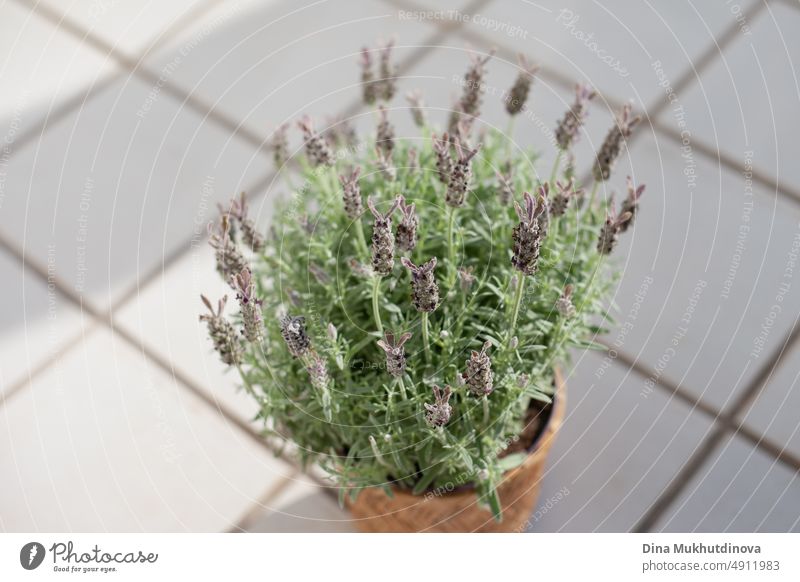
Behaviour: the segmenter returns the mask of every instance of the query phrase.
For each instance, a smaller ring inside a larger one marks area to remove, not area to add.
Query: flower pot
[[[413,495],[407,490],[394,487],[392,498],[379,488],[369,488],[362,491],[354,502],[348,502],[348,507],[354,518],[356,526],[363,532],[516,532],[524,530],[535,506],[539,494],[541,480],[547,457],[563,418],[566,401],[566,388],[560,373],[556,370],[555,377],[556,390],[552,405],[547,408],[549,415],[540,433],[529,447],[527,459],[519,466],[505,473],[498,489],[503,515],[502,521],[497,522],[489,511],[478,505],[476,494],[473,486],[463,486],[450,491],[433,491],[419,495]]]

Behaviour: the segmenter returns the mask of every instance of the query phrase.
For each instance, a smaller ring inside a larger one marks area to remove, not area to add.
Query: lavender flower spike
[[[385,101],[390,101],[393,97],[396,91],[396,81],[397,81],[395,69],[391,61],[391,54],[395,41],[392,39],[385,44],[380,53],[380,66],[381,96]]]
[[[572,295],[575,287],[571,284],[567,284],[558,300],[556,302],[555,306],[557,311],[566,318],[570,318],[574,317],[576,313],[576,309],[572,301]]]
[[[521,70],[514,84],[506,97],[506,109],[509,114],[513,116],[519,113],[524,109],[529,93],[534,74],[538,71],[539,67],[538,65],[530,63],[523,54],[519,54],[518,59]]]
[[[550,211],[553,216],[560,216],[564,215],[572,198],[579,198],[582,194],[582,189],[575,191],[574,178],[570,178],[565,184],[559,181],[556,182],[556,194],[551,198]]]
[[[395,377],[399,377],[403,375],[406,367],[406,361],[404,345],[413,335],[409,332],[405,332],[398,339],[391,330],[386,330],[384,334],[384,339],[378,340],[377,344],[386,354],[386,363],[389,374]]]
[[[618,240],[620,231],[625,223],[631,219],[632,214],[626,211],[619,216],[617,216],[614,204],[613,195],[609,202],[607,218],[601,230],[598,241],[597,249],[600,254],[608,255],[612,252]]]
[[[438,385],[434,385],[433,388],[435,400],[434,404],[425,403],[424,406],[427,412],[426,416],[426,420],[432,427],[441,427],[447,424],[450,419],[452,412],[452,406],[448,403],[452,393],[451,387],[446,385],[443,391]]]
[[[491,368],[491,361],[486,352],[491,345],[488,341],[484,343],[480,352],[472,351],[470,357],[466,362],[467,370],[462,376],[467,386],[471,393],[477,396],[488,396],[493,390],[493,374]]]
[[[372,60],[369,48],[364,47],[361,52],[360,64],[362,69],[361,78],[363,100],[365,104],[370,105],[374,104],[378,96],[380,86],[380,82],[375,79],[372,67]]]
[[[376,164],[379,171],[386,180],[392,182],[397,178],[397,168],[392,164],[391,155],[387,156],[380,148],[376,147]]]
[[[243,326],[242,333],[248,342],[259,343],[263,340],[263,323],[261,309],[262,301],[256,297],[256,286],[249,268],[237,274],[234,278],[234,287],[237,291],[236,299],[239,303]]]
[[[301,316],[291,316],[287,314],[279,320],[280,328],[282,336],[292,356],[296,358],[301,357],[308,353],[310,348],[310,340],[307,334],[305,324],[305,317]]]
[[[333,166],[335,162],[334,155],[328,144],[319,134],[314,131],[313,123],[310,117],[306,115],[298,121],[298,125],[302,131],[305,142],[306,155],[313,166]]]
[[[498,187],[497,189],[499,202],[504,206],[508,206],[513,198],[514,194],[513,187],[513,176],[510,164],[506,164],[502,171],[496,171],[496,176],[498,180]]]
[[[567,151],[576,140],[580,129],[584,122],[587,112],[587,106],[589,101],[595,96],[595,92],[589,87],[585,85],[578,84],[576,87],[576,95],[574,103],[556,128],[555,135],[559,148],[563,151]]]
[[[406,94],[406,99],[409,104],[412,117],[416,126],[422,128],[427,125],[427,121],[422,94],[419,90],[414,90]]]
[[[356,167],[351,171],[350,176],[340,175],[339,179],[343,189],[343,201],[345,213],[351,220],[357,220],[363,212],[363,207],[362,203],[360,187],[358,182],[361,171],[361,167]]]
[[[438,286],[433,275],[433,270],[438,262],[435,256],[427,262],[418,266],[405,257],[401,257],[402,264],[411,271],[412,279],[412,296],[414,307],[421,312],[432,312],[437,308],[439,301],[439,293]]]
[[[528,191],[524,193],[525,208],[523,209],[515,201],[515,210],[521,222],[513,229],[513,250],[512,265],[524,275],[532,276],[537,271],[540,251],[541,237],[539,226],[539,220],[544,208],[544,202],[537,203]]]
[[[210,338],[211,338],[215,349],[220,355],[221,360],[226,364],[230,366],[240,365],[243,352],[243,348],[239,339],[231,323],[223,317],[223,313],[227,300],[227,295],[218,301],[218,309],[215,311],[210,301],[205,296],[201,295],[201,299],[211,314],[204,314],[199,317],[200,321],[206,322]]]
[[[631,215],[630,219],[622,224],[620,230],[624,232],[632,225],[638,210],[639,200],[645,188],[644,184],[635,187],[633,183],[632,178],[628,175],[627,182],[628,197],[623,202],[621,210],[621,214],[630,213]]]
[[[600,150],[597,155],[593,169],[594,178],[597,182],[608,180],[615,163],[627,138],[632,134],[633,129],[641,120],[640,116],[631,117],[632,107],[630,104],[625,104],[622,109],[618,114],[616,124],[610,129]]]
[[[273,152],[273,158],[276,169],[280,169],[287,163],[289,156],[289,151],[288,134],[289,124],[285,123],[275,129],[270,140],[270,146]]]
[[[395,243],[398,248],[404,251],[411,251],[416,247],[417,241],[417,229],[419,222],[418,218],[415,212],[415,207],[414,203],[406,205],[404,196],[399,196],[400,202],[399,208],[402,214],[401,220],[397,227],[395,237]]]
[[[379,276],[386,276],[391,274],[394,264],[394,237],[392,233],[392,224],[391,215],[397,208],[400,204],[400,198],[396,199],[390,209],[386,214],[381,214],[376,208],[372,200],[372,197],[368,197],[367,203],[375,219],[373,228],[372,243],[372,264],[374,273]]]
[[[234,199],[231,206],[231,215],[235,217],[241,229],[242,240],[253,252],[258,253],[263,252],[265,245],[265,236],[259,232],[255,222],[249,218],[247,202],[245,193],[242,192],[238,200]]]
[[[379,108],[379,114],[380,118],[377,129],[376,145],[378,150],[382,152],[390,159],[395,146],[395,133],[394,128],[388,118],[388,111],[382,104]]]
[[[249,267],[247,261],[233,240],[231,234],[231,226],[228,213],[223,213],[220,218],[219,228],[215,231],[213,225],[209,225],[209,245],[215,249],[215,254],[217,270],[226,281],[233,275]]]
[[[433,148],[436,153],[437,159],[436,165],[437,169],[437,174],[440,181],[446,185],[450,183],[450,176],[452,172],[454,164],[450,152],[450,138],[446,131],[440,140],[435,134],[432,136]]]
[[[496,49],[492,48],[488,54],[482,57],[473,53],[470,54],[471,64],[466,73],[463,80],[464,90],[460,102],[460,110],[465,114],[472,117],[476,117],[480,115],[480,109],[484,88],[485,65],[491,59],[494,54]]]
[[[458,157],[451,173],[446,194],[446,203],[452,207],[458,207],[463,206],[472,175],[471,160],[476,155],[480,148],[480,143],[476,148],[471,150],[467,146],[464,150],[460,139],[456,139],[455,146]]]

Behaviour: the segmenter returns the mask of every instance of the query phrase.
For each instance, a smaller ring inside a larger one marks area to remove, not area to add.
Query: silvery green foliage
[[[276,204],[271,232],[260,252],[252,252],[244,231],[224,215],[211,240],[224,278],[251,268],[252,279],[235,284],[249,298],[258,298],[263,319],[262,342],[243,341],[255,313],[233,313],[230,324],[221,312],[224,302],[201,316],[223,361],[237,367],[244,385],[259,404],[266,432],[294,442],[303,461],[320,463],[344,492],[355,496],[364,486],[406,487],[419,494],[430,488],[475,483],[480,502],[499,512],[496,488],[510,462],[500,451],[521,432],[530,403],[551,399],[554,367],[568,360],[568,348],[587,347],[598,331],[594,323],[606,319],[606,297],[615,281],[606,256],[637,209],[641,186],[630,193],[618,218],[613,201],[570,202],[583,188],[569,181],[569,168],[559,168],[557,188],[541,182],[532,166],[536,152],[507,147],[508,137],[469,117],[478,111],[482,93],[464,92],[453,131],[438,140],[436,122],[428,120],[421,138],[392,138],[392,158],[400,164],[392,176],[380,168],[371,137],[337,161],[324,141],[304,119],[307,159],[299,159],[302,181],[286,202]],[[561,130],[564,146],[573,141],[592,90],[582,89]],[[363,62],[371,61],[364,89],[369,102],[383,101],[388,92],[366,51]],[[468,78],[482,79],[485,59],[473,61]],[[473,127],[482,155],[465,144]],[[509,183],[498,193],[499,168]],[[371,212],[362,212],[361,197],[365,196]],[[394,268],[396,251],[406,268]]]

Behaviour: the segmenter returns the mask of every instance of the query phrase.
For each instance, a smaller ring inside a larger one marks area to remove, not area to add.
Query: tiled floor
[[[0,9],[0,75],[4,88],[0,100],[0,273],[5,284],[0,326],[0,530],[219,531],[354,531],[319,474],[306,476],[258,436],[254,405],[213,357],[198,322],[195,297],[219,289],[203,227],[217,202],[244,188],[262,225],[269,222],[272,201],[286,190],[276,179],[264,144],[274,127],[301,114],[352,114],[363,129],[371,126],[373,113],[360,109],[356,58],[360,45],[396,34],[403,89],[422,88],[433,118],[443,119],[466,61],[466,46],[499,49],[487,77],[486,124],[505,124],[498,95],[515,77],[515,52],[524,51],[544,65],[534,87],[532,110],[515,127],[518,143],[547,149],[548,132],[570,102],[573,83],[588,80],[600,90],[577,152],[579,170],[585,171],[612,118],[611,110],[628,98],[646,115],[619,167],[649,186],[635,230],[623,239],[624,276],[615,296],[621,326],[604,339],[614,352],[577,354],[569,378],[569,411],[550,461],[530,531],[800,531],[800,443],[798,417],[800,194],[795,139],[800,92],[797,78],[799,6],[791,0],[645,3],[575,0],[561,4],[492,0],[417,2],[410,0],[331,1],[184,0],[167,3],[8,1]],[[414,135],[400,99],[394,114],[401,135]],[[549,171],[547,152],[536,168]]]

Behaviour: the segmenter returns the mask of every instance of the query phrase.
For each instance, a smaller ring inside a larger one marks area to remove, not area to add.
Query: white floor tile
[[[736,24],[736,17],[726,5],[705,4],[683,0],[663,3],[632,3],[621,0],[604,0],[600,2],[585,0],[572,0],[557,5],[517,0],[491,3],[472,14],[461,14],[459,18],[466,19],[465,29],[484,36],[494,43],[521,51],[568,77],[590,83],[606,94],[619,100],[642,100],[648,107],[664,98],[653,70],[653,63],[659,61],[669,77],[674,80],[691,68],[693,63],[725,29]],[[744,9],[754,4],[754,0],[736,3]]]
[[[742,413],[741,417],[747,426],[768,437],[774,442],[786,447],[786,450],[796,455],[800,455],[800,429],[797,412],[800,408],[800,348],[796,346],[793,350],[786,353],[782,362],[750,407]]]
[[[205,10],[208,4],[216,4],[211,0],[172,0],[168,2],[159,2],[155,0],[146,0],[142,2],[128,2],[116,0],[89,2],[78,0],[41,0],[41,4],[54,11],[110,45],[116,50],[137,58],[155,43],[169,42],[167,36],[186,19],[197,13]]]
[[[323,125],[327,116],[337,114],[361,98],[359,61],[361,48],[366,45],[374,46],[378,40],[396,36],[397,47],[394,51],[394,61],[398,62],[412,54],[438,29],[432,23],[400,19],[397,7],[379,0],[364,2],[305,2],[262,3],[253,1],[236,4],[233,9],[224,5],[184,33],[176,45],[147,60],[147,67],[162,70],[179,60],[171,74],[172,80],[185,90],[200,97],[249,127],[266,135],[275,127],[287,121],[293,122],[306,112],[314,116],[318,126]],[[294,127],[292,145],[299,148],[300,140]]]
[[[44,118],[52,108],[71,97],[85,92],[87,88],[117,70],[114,62],[84,43],[54,26],[18,2],[5,2],[2,8],[4,16],[0,20],[0,54],[4,55],[0,69],[0,80],[4,88],[0,95],[0,141],[3,145],[0,155],[0,171],[5,170],[6,160],[2,153],[14,152],[14,143],[21,133]],[[0,201],[3,194],[10,195],[0,187]]]
[[[3,300],[0,304],[0,396],[11,387],[26,378],[30,370],[46,363],[91,321],[82,318],[80,312],[51,286],[36,274],[23,268],[17,259],[9,255],[6,251],[0,250],[0,278],[3,282]],[[59,258],[54,255],[52,260]]]
[[[795,473],[743,440],[732,437],[725,440],[720,450],[687,485],[682,495],[678,497],[656,526],[654,531],[688,532],[800,532],[800,480]]]
[[[596,352],[587,352],[582,355],[576,353],[576,368],[566,379],[568,388],[566,416],[549,458],[537,507],[530,519],[529,532],[560,531],[630,531],[657,498],[709,430],[710,420],[674,399],[670,400],[663,391],[643,393],[641,377]]]
[[[223,364],[213,349],[207,333],[206,324],[198,320],[198,316],[206,311],[199,297],[202,293],[215,302],[226,294],[229,299],[226,311],[231,316],[237,309],[232,288],[222,281],[215,269],[213,251],[206,245],[204,236],[196,247],[163,275],[140,291],[137,296],[115,313],[115,324],[126,330],[163,355],[180,373],[185,375],[222,406],[236,413],[242,421],[251,422],[256,431],[261,427],[253,420],[259,409],[257,403],[241,389],[238,374]]]
[[[92,98],[86,105],[52,127],[39,141],[33,142],[15,153],[8,162],[0,229],[42,263],[49,245],[54,245],[60,258],[57,274],[96,307],[105,307],[113,303],[145,273],[195,232],[201,240],[205,235],[205,224],[216,213],[215,204],[261,180],[269,171],[268,157],[159,90],[134,78],[125,78]]]
[[[241,518],[269,484],[292,471],[160,369],[153,367],[136,351],[107,331],[97,331],[0,411],[0,473],[0,501],[3,527],[9,531],[212,531],[227,530]]]
[[[650,371],[651,380],[669,379],[719,409],[733,403],[743,387],[755,378],[761,365],[781,346],[800,309],[800,295],[785,290],[783,284],[797,284],[784,276],[799,231],[800,209],[779,196],[747,183],[746,178],[708,161],[692,151],[686,158],[669,139],[643,135],[631,150],[630,159],[623,159],[611,185],[620,188],[626,174],[632,173],[636,182],[647,184],[634,227],[621,237],[621,244],[612,257],[623,270],[623,279],[614,298],[618,306],[617,317],[625,333],[614,332],[606,339],[641,360]],[[781,317],[772,315],[775,303],[782,305]]]
[[[340,508],[334,497],[327,494],[316,484],[307,478],[301,476],[295,478],[290,486],[273,501],[259,510],[247,524],[247,531],[281,533],[297,532],[316,533],[349,533],[357,531],[348,513]]]
[[[680,97],[685,113],[687,126],[694,138],[744,164],[745,152],[751,152],[752,167],[761,174],[773,178],[797,191],[800,187],[800,168],[796,162],[796,113],[800,104],[800,93],[796,73],[800,43],[796,33],[800,23],[800,10],[782,3],[769,4],[749,25],[753,34],[738,36],[703,74]],[[673,113],[667,109],[660,119],[672,127],[676,125]]]

